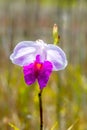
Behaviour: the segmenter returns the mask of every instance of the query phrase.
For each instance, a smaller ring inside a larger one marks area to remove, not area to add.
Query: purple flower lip
[[[13,63],[23,67],[24,77],[26,84],[29,85],[33,84],[36,80],[36,78],[39,84],[40,88],[41,89],[46,86],[47,83],[50,75],[52,71],[56,71],[64,69],[67,65],[67,61],[66,56],[63,50],[59,47],[55,45],[51,44],[47,44],[45,43],[41,40],[36,40],[38,41],[23,41],[17,44],[16,47],[15,47],[13,52],[10,56],[10,58],[12,62]]]
[[[36,58],[35,62],[28,65],[29,66],[25,66],[23,67],[24,77],[25,81],[27,85],[31,85],[32,84],[37,80],[39,84],[40,88],[41,89],[45,87],[49,79],[49,77],[52,71],[52,65],[49,61],[45,61],[42,63],[43,62],[38,62],[37,59],[37,55]]]

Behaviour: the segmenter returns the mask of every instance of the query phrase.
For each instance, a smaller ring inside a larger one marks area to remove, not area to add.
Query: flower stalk
[[[38,95],[39,99],[39,104],[40,116],[40,130],[43,130],[43,114],[42,101],[42,91],[41,89]]]

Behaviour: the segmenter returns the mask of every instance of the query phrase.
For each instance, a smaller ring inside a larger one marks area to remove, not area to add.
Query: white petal
[[[53,65],[53,70],[55,71],[64,69],[67,65],[67,61],[66,56],[63,50],[59,47],[55,45],[49,44],[47,47],[47,60],[51,62]]]
[[[39,47],[38,46],[38,51],[37,52],[39,56],[40,54],[40,61],[43,62],[46,60],[47,54],[46,49],[47,45],[48,44],[44,43],[44,41],[39,39],[39,40],[36,41],[36,43]]]
[[[36,42],[28,41],[23,41],[19,43],[18,43],[14,49],[13,53],[11,54],[10,58],[14,64],[16,64],[20,66],[23,66],[28,64],[35,60],[37,51],[38,49],[38,44],[37,46]]]
[[[48,44],[48,45],[41,40],[37,40],[36,42],[30,41],[23,41],[17,44],[15,48],[14,49],[13,53],[11,54],[10,58],[14,64],[16,64],[20,66],[25,66],[35,61],[36,57],[36,55],[40,55],[40,58],[41,62],[45,62],[43,61],[47,60],[51,62],[53,66],[53,70],[56,70],[54,71],[64,69],[67,65],[67,61],[66,56],[63,50],[57,46],[50,44]]]

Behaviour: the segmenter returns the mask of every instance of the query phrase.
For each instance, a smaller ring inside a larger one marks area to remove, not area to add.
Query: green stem
[[[42,90],[41,90],[38,95],[39,97],[39,104],[40,116],[40,130],[43,130],[43,114],[42,101],[42,96],[41,98],[42,94]]]

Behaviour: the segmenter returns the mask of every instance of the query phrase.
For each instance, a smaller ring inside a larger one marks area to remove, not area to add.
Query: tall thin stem
[[[40,116],[40,130],[43,130],[43,114],[42,101],[42,96],[41,98],[42,94],[42,90],[41,90],[38,95],[39,97],[39,104]]]

